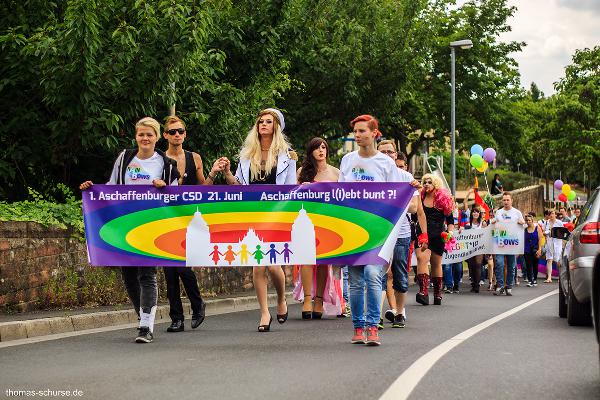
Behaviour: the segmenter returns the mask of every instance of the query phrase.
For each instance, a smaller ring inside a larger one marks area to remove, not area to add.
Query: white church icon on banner
[[[314,225],[303,206],[292,224],[290,241],[278,242],[264,241],[253,228],[249,228],[243,238],[237,242],[232,243],[220,242],[211,242],[211,237],[208,225],[200,212],[196,211],[186,230],[186,266],[247,266],[270,265],[316,265],[316,238]]]

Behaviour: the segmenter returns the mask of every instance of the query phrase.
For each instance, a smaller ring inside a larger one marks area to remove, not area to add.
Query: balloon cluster
[[[564,202],[570,201],[574,201],[577,197],[576,192],[572,190],[570,185],[568,184],[563,183],[563,181],[559,179],[554,182],[554,186],[556,190],[561,190],[561,192],[558,197],[559,201]]]
[[[470,164],[478,171],[483,173],[488,169],[489,163],[493,162],[496,156],[496,151],[492,148],[487,148],[484,150],[482,146],[478,144],[474,144],[470,150],[471,154],[470,159]]]

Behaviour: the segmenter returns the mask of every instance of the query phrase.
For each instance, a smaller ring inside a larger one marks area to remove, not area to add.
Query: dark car
[[[581,210],[579,221],[570,234],[565,228],[559,228],[553,229],[552,236],[563,238],[567,240],[564,250],[562,261],[559,265],[559,316],[567,318],[569,325],[592,325],[592,289],[594,262],[600,251],[600,186],[594,190],[587,202]]]

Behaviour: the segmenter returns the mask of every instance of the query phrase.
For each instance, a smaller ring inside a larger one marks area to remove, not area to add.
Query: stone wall
[[[21,311],[70,307],[122,304],[128,302],[118,268],[98,267],[90,267],[87,262],[86,244],[73,237],[70,230],[44,226],[31,222],[0,222],[0,310]],[[204,296],[211,297],[252,290],[252,268],[195,268],[201,291]],[[163,302],[166,298],[166,287],[163,275],[161,271],[158,276],[159,284],[159,297]],[[287,282],[291,282],[291,268],[286,268]]]
[[[511,191],[513,202],[513,207],[521,211],[523,214],[528,213],[533,211],[538,219],[543,216],[544,204],[544,185],[535,185]],[[502,207],[501,200],[503,195],[497,195],[495,198],[497,207]]]

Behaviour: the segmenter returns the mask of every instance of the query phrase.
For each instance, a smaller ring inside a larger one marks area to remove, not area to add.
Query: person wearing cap
[[[239,161],[235,175],[231,173],[230,161],[226,159],[225,170],[225,178],[228,184],[238,184],[247,185],[262,184],[293,185],[297,184],[296,169],[297,154],[292,151],[289,143],[283,132],[285,128],[285,122],[283,114],[278,109],[268,108],[260,112],[252,128],[248,133],[239,155]],[[260,307],[261,316],[258,328],[258,332],[266,332],[270,330],[272,318],[268,309],[267,292],[268,279],[266,274],[268,270],[277,292],[277,321],[281,324],[287,321],[288,313],[287,304],[285,298],[285,275],[280,265],[272,265],[267,267],[253,267],[253,282]]]

